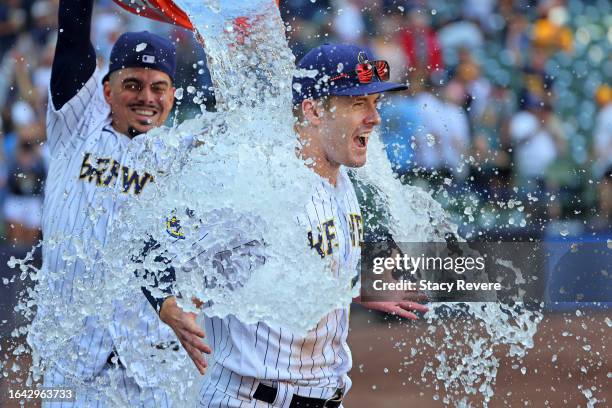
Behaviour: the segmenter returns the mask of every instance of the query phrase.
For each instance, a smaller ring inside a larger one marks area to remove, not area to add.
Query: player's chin
[[[354,155],[351,159],[349,163],[348,162],[347,167],[356,168],[362,167],[366,164],[367,158],[365,151],[363,154]]]
[[[142,121],[138,121],[138,122],[132,124],[131,128],[138,134],[141,134],[146,133],[151,130],[159,126],[155,123],[143,123]]]

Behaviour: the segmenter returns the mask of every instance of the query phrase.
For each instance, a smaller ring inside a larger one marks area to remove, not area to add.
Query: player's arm
[[[263,245],[261,241],[252,240],[236,245],[232,245],[227,249],[219,251],[214,251],[210,254],[204,252],[196,260],[195,271],[200,271],[203,264],[210,262],[216,276],[211,276],[211,281],[215,282],[217,277],[223,276],[228,282],[227,287],[231,289],[242,284],[241,279],[248,279],[240,272],[250,271],[257,265],[265,263],[265,259],[261,252]],[[184,311],[178,304],[175,296],[168,296],[161,298],[155,299],[152,305],[159,304],[159,316],[162,321],[172,328],[179,340],[201,374],[205,374],[207,363],[203,353],[210,354],[213,350],[202,341],[205,335],[204,331],[196,324],[196,314]],[[203,304],[199,299],[193,298],[194,303],[198,308]],[[176,275],[172,275],[173,280]]]
[[[428,307],[419,303],[427,301],[427,295],[421,292],[415,291],[406,291],[401,301],[385,301],[365,302],[361,300],[361,296],[354,297],[352,302],[360,304],[364,307],[373,310],[380,311],[401,317],[414,320],[419,318],[414,312],[424,313],[428,311]],[[365,256],[389,258],[393,258],[402,253],[401,249],[393,239],[390,233],[386,231],[385,236],[379,250],[371,249],[369,254]],[[403,273],[399,273],[395,270],[390,269],[385,271],[381,277],[383,281],[388,282],[395,280],[403,279]]]
[[[196,314],[183,311],[177,303],[176,297],[170,296],[164,299],[161,305],[160,312],[160,319],[171,328],[194,363],[200,374],[204,374],[208,365],[203,353],[209,354],[212,353],[212,349],[202,341],[205,336],[204,331],[200,328],[196,322]]]
[[[72,99],[92,76],[96,67],[96,53],[90,38],[93,4],[93,0],[60,0],[58,15],[58,35],[55,54],[52,66],[50,87],[53,106],[56,110],[60,110],[66,103]]]
[[[173,287],[176,280],[175,270],[172,266],[169,257],[156,256],[155,262],[167,264],[168,268],[152,277],[146,271],[144,278],[150,280],[149,284],[140,288],[149,302],[159,315],[160,319],[172,329],[201,374],[205,373],[207,363],[202,353],[210,354],[213,350],[202,341],[206,335],[196,322],[196,314],[183,311],[178,305],[176,298],[173,294]],[[160,247],[159,243],[151,238],[145,243],[141,256],[145,257],[150,253]]]

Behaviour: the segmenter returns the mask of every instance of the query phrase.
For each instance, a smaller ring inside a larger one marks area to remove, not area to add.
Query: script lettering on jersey
[[[91,153],[85,153],[80,170],[79,179],[91,183],[95,183],[98,187],[110,185],[121,176],[121,192],[128,194],[131,192],[138,195],[149,181],[153,182],[153,176],[146,172],[141,176],[135,171],[111,158],[96,158],[92,157]]]
[[[334,249],[338,247],[338,240],[336,226],[333,218],[324,222],[316,227],[316,235],[311,229],[307,233],[308,241],[311,248],[317,250],[318,253],[322,258],[333,253]],[[360,246],[363,241],[363,229],[362,218],[360,214],[349,213],[347,215],[351,244],[354,247]]]
[[[337,237],[335,228],[334,219],[329,219],[316,227],[317,229],[317,236],[315,237],[312,231],[308,231],[308,239],[311,248],[316,249],[319,254],[322,258],[333,253],[333,248],[338,246]]]
[[[360,214],[350,213],[348,215],[349,227],[351,238],[351,243],[353,247],[359,246],[363,243],[364,237],[362,216]]]

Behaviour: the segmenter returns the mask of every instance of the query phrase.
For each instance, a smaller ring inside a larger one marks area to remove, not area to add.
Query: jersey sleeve
[[[190,274],[200,274],[195,279],[203,279],[206,289],[221,287],[226,290],[234,290],[244,285],[256,268],[265,263],[265,246],[262,237],[258,237],[256,231],[257,220],[249,216],[235,213],[230,210],[218,210],[209,215],[211,221],[202,220],[200,229],[199,238],[189,245],[189,250],[182,249],[180,254],[175,254],[174,259],[182,259],[183,261],[179,263],[177,273]]]
[[[108,108],[103,102],[101,91],[101,75],[99,70],[96,70],[75,95],[65,103],[64,103],[60,109],[56,109],[50,98],[48,103],[46,124],[47,132],[47,142],[51,156],[55,157],[59,151],[69,151],[74,148],[88,136],[87,128],[89,124],[98,120],[102,120],[106,118],[108,114]]]
[[[143,291],[149,302],[158,313],[164,300],[170,296],[178,295],[195,279],[200,287],[208,289],[218,288],[225,291],[233,291],[245,284],[254,270],[265,263],[265,245],[263,239],[253,236],[254,224],[258,221],[249,216],[239,215],[229,210],[214,210],[204,218],[192,223],[191,227],[185,228],[179,217],[173,216],[167,222],[167,238],[146,245],[148,257],[162,267],[152,274],[147,275],[149,287],[143,287]],[[197,233],[193,234],[195,224]]]
[[[96,53],[90,38],[93,7],[94,0],[60,0],[58,10],[58,23],[57,40],[51,72],[49,103],[59,110],[66,103],[71,100],[91,77],[96,68]]]

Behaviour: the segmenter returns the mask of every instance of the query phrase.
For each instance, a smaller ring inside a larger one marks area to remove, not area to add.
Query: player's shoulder
[[[80,121],[95,117],[105,118],[108,114],[109,107],[104,100],[101,69],[96,68],[92,74],[74,94],[66,97],[66,102],[57,107],[54,101],[56,99],[51,86],[48,87],[48,115],[64,117],[74,120]]]

